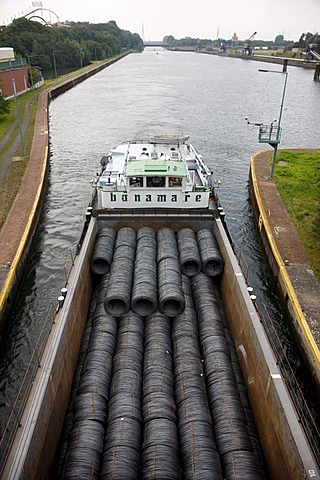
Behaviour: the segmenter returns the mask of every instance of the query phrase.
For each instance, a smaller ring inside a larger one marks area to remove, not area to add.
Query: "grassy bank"
[[[275,170],[275,180],[278,190],[285,205],[293,221],[301,241],[305,248],[308,258],[310,264],[320,282],[320,200],[319,196],[320,188],[320,151],[316,152],[301,152],[289,151],[287,152],[280,152],[277,157],[277,162]]]
[[[24,142],[27,154],[25,159],[22,155],[22,149],[20,141],[17,148],[13,153],[6,174],[4,182],[0,187],[0,203],[2,207],[0,213],[0,229],[5,220],[18,191],[25,171],[32,143],[37,104],[38,92],[27,92],[17,98],[17,107],[19,111],[21,122],[26,118],[26,122],[24,136]],[[14,100],[10,100],[10,113],[4,117],[0,123],[0,138],[3,138],[6,132],[10,132],[8,140],[1,151],[1,160],[5,161],[10,149],[16,138],[19,138],[19,129],[16,114],[16,108]]]

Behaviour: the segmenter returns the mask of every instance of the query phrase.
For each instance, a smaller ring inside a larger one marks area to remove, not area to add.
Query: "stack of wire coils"
[[[172,229],[162,228],[159,232],[145,226],[136,232],[130,228],[123,228],[118,231],[103,227],[98,235],[91,265],[96,285],[92,300],[80,355],[81,364],[77,368],[66,425],[58,470],[61,478],[122,479],[187,479],[253,479],[266,478],[260,444],[219,292],[219,278],[223,270],[223,261],[211,231],[207,229],[196,231],[185,227],[176,233]]]

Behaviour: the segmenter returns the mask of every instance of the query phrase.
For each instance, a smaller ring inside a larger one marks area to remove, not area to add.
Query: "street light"
[[[259,127],[259,141],[263,143],[270,143],[268,144],[274,148],[273,154],[272,161],[270,173],[270,178],[273,178],[276,160],[277,151],[281,136],[281,122],[283,110],[286,87],[287,83],[288,73],[285,68],[283,71],[273,70],[259,69],[258,72],[269,73],[274,73],[281,74],[285,75],[285,77],[282,96],[280,110],[278,120],[274,120],[270,125],[261,124]]]
[[[23,157],[26,157],[26,150],[23,135],[21,123],[19,107],[18,106],[17,95],[15,82],[14,78],[12,78],[12,82],[14,97],[16,112],[17,119],[20,136],[22,151],[22,152]]]
[[[80,47],[80,67],[82,70],[83,64],[83,59],[82,55],[83,55],[82,49]]]
[[[53,51],[53,60],[54,66],[55,78],[57,81],[57,69],[56,60],[55,53],[58,53],[62,51]]]
[[[31,63],[31,57],[40,57],[38,56],[42,57],[44,55],[40,54],[29,54],[31,55],[27,55],[29,67],[30,69],[31,86],[32,92],[34,89],[34,85],[32,71],[31,66],[32,68]]]

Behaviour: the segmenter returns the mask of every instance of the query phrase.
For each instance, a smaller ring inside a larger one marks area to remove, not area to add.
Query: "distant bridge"
[[[165,43],[162,41],[143,41],[144,46],[147,47],[169,47],[170,45]]]

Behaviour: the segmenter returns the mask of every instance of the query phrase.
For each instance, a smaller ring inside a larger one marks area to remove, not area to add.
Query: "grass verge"
[[[275,180],[277,188],[290,216],[291,216],[300,239],[306,251],[309,262],[318,280],[320,281],[320,200],[319,196],[320,188],[320,151],[310,152],[312,151],[289,151],[285,152],[280,152],[277,156],[277,162],[275,170]]]
[[[3,225],[20,186],[26,167],[31,148],[33,138],[35,119],[37,107],[38,92],[28,92],[18,97],[17,102],[21,119],[27,118],[24,134],[24,141],[27,154],[25,158],[22,158],[22,151],[21,142],[11,157],[21,157],[21,161],[11,161],[6,173],[5,179],[0,188],[0,203],[2,207],[0,214],[0,230]],[[16,108],[13,99],[10,102],[10,113],[0,122],[0,138],[5,135],[6,131],[11,131],[8,140],[1,151],[1,158],[3,159],[7,156],[13,142],[19,135],[18,123],[16,119]],[[10,125],[13,126],[10,130]]]

